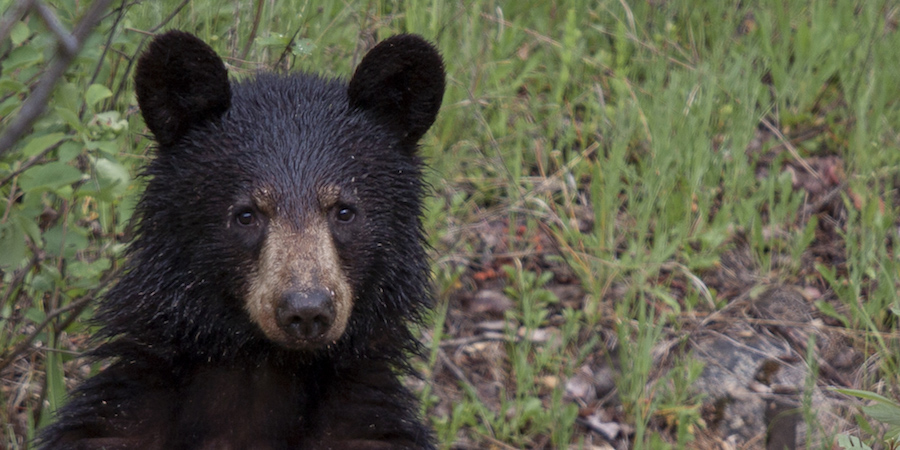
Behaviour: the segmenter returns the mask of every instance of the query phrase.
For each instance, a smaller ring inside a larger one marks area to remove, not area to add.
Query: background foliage
[[[576,0],[503,2],[499,0],[425,1],[130,1],[112,2],[56,84],[44,113],[0,160],[0,412],[5,448],[22,448],[62,402],[69,387],[100,368],[75,357],[90,347],[91,313],[96,300],[118,274],[134,203],[142,188],[138,170],[152,153],[131,86],[132,65],[152,32],[178,28],[198,34],[224,56],[233,77],[249,76],[258,70],[313,71],[345,78],[371,44],[394,33],[416,32],[434,41],[445,55],[449,84],[439,121],[423,142],[434,190],[425,219],[433,248],[438,305],[433,325],[421,331],[432,355],[420,363],[428,381],[420,389],[424,408],[445,448],[546,448],[600,445],[606,441],[586,422],[588,405],[571,400],[571,379],[592,358],[604,358],[617,368],[613,394],[599,404],[624,426],[614,446],[658,447],[696,445],[709,428],[690,385],[701,371],[684,346],[693,326],[745,294],[778,283],[803,290],[822,324],[839,329],[865,358],[848,393],[895,408],[900,370],[898,340],[897,186],[900,163],[900,6],[894,1],[724,1],[720,2]],[[7,128],[53,62],[59,40],[37,9],[14,14],[24,2],[0,0],[0,127]],[[494,307],[500,356],[486,401],[485,368],[462,364],[460,337],[486,324],[471,307],[481,291],[500,292],[503,306]],[[869,407],[840,411],[854,426],[824,431],[818,444],[829,449],[841,432],[874,444],[884,440],[883,415]],[[42,5],[68,30],[85,17],[91,2],[60,0]],[[735,248],[748,250],[739,287],[715,281]],[[658,369],[660,343],[676,349],[665,373]],[[566,301],[559,286],[576,286],[576,301]],[[530,338],[547,331],[553,339]]]

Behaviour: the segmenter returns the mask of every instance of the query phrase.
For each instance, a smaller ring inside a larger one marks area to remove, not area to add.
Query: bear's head
[[[410,340],[408,325],[429,302],[428,275],[420,218],[423,188],[417,142],[434,122],[445,88],[443,61],[431,45],[416,35],[398,35],[379,43],[363,58],[349,83],[306,74],[282,75],[263,73],[232,84],[223,62],[209,46],[189,33],[173,31],[156,37],[139,61],[134,81],[143,118],[158,143],[155,156],[146,169],[147,187],[136,209],[137,236],[131,247],[127,273],[102,304],[100,314],[107,336],[122,336],[146,344],[161,344],[218,359],[240,351],[261,352],[274,347],[290,352],[309,353],[350,346],[356,353],[379,343]]]

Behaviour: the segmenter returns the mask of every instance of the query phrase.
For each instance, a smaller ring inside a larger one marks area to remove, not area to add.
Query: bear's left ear
[[[433,123],[440,107],[445,87],[445,74],[442,60],[437,50],[420,36],[409,34],[402,34],[384,40],[367,53],[357,68],[349,84],[348,91],[350,106],[371,112],[375,120],[382,121],[401,133],[404,147],[414,146]]]
[[[166,149],[192,128],[204,122],[218,118],[231,107],[231,91],[226,69],[223,62],[210,46],[198,38],[188,33],[179,31],[170,31],[156,37],[139,60],[135,75],[135,86],[139,105],[146,124],[154,135],[162,150]]]

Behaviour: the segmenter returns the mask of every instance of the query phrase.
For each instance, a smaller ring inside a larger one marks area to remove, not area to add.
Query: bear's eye
[[[235,221],[240,225],[245,226],[249,226],[253,225],[256,221],[256,216],[252,210],[247,209],[240,211],[235,214]]]
[[[340,222],[345,223],[349,223],[355,218],[356,214],[355,210],[351,207],[346,206],[342,206],[337,208],[336,213],[336,219]]]

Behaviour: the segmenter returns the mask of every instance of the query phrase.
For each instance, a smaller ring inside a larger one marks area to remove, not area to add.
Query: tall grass
[[[875,367],[856,387],[896,394],[900,373],[897,336],[898,276],[896,188],[900,163],[900,6],[891,1],[725,2],[526,1],[470,0],[456,1],[191,1],[164,0],[121,3],[102,23],[54,96],[47,115],[13,153],[0,158],[0,180],[13,173],[26,158],[63,141],[43,162],[48,174],[75,176],[49,185],[14,176],[0,187],[0,251],[22,256],[3,259],[0,343],[11,350],[52,312],[97,293],[117,266],[130,209],[141,187],[132,180],[150,145],[134,106],[129,69],[149,30],[176,28],[194,32],[223,55],[234,77],[248,76],[259,70],[312,71],[347,78],[369,44],[395,33],[416,32],[437,43],[447,64],[448,88],[437,124],[422,142],[434,191],[424,220],[434,248],[434,273],[441,303],[432,329],[422,330],[432,352],[422,368],[434,377],[447,363],[441,342],[451,339],[452,294],[469,285],[479,245],[455,237],[473,223],[506,222],[508,255],[497,275],[514,306],[504,313],[505,328],[497,402],[484,399],[462,370],[461,393],[450,408],[439,409],[441,390],[423,389],[424,411],[434,424],[443,447],[564,448],[602,440],[582,426],[577,404],[566,397],[565,381],[592,358],[610,358],[600,337],[611,329],[619,341],[615,400],[634,431],[626,440],[636,447],[687,446],[704,427],[688,382],[702,371],[685,352],[675,353],[670,374],[658,372],[652,350],[664,339],[684,339],[687,322],[724,308],[734,297],[707,281],[726,255],[745,242],[751,254],[750,287],[780,282],[819,289],[818,314],[843,326]],[[61,402],[67,381],[88,373],[74,357],[90,332],[89,309],[67,320],[63,314],[4,370],[5,447],[22,449],[38,424]],[[15,114],[53,44],[46,29],[33,13],[1,47],[0,125]],[[578,304],[563,304],[548,287],[559,273],[526,262],[539,253],[533,237],[550,235],[557,262],[572,272],[584,295]],[[811,209],[812,193],[800,181],[820,181],[836,195],[837,214]],[[67,26],[80,15],[84,2],[64,0],[52,6]],[[58,212],[71,228],[41,224],[44,206]],[[827,174],[807,163],[828,156],[841,161]],[[89,196],[70,189],[85,178],[99,187]],[[521,338],[548,328],[557,333],[548,341]],[[836,258],[824,258],[813,249],[833,244]],[[100,234],[91,234],[83,223],[97,219]],[[16,197],[23,184],[41,196]],[[77,161],[106,161],[86,171]],[[52,255],[31,266],[27,261],[52,250]],[[5,11],[15,2],[0,0]]]

